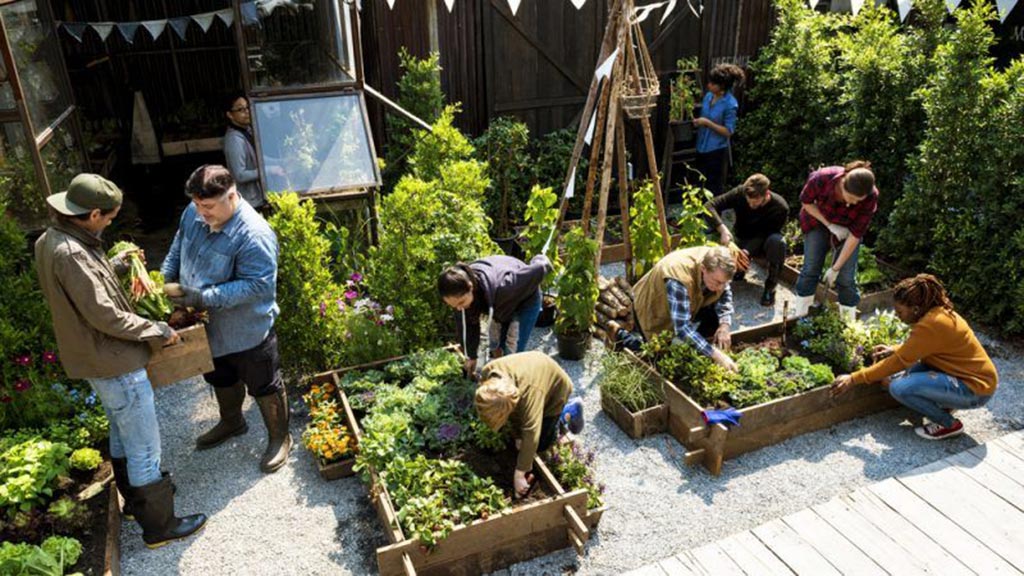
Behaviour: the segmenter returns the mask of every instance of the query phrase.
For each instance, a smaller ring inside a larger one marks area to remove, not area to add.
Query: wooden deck
[[[631,576],[700,575],[825,575],[1002,574],[1024,574],[1024,431],[1017,431],[956,455],[746,531],[630,572]]]

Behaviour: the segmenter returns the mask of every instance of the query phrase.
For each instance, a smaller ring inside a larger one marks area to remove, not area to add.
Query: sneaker
[[[914,428],[917,435],[925,439],[932,440],[939,440],[954,437],[960,435],[964,432],[963,426],[961,420],[954,420],[954,422],[950,427],[945,427],[939,424],[932,422],[920,427]]]
[[[582,401],[578,398],[574,398],[565,405],[561,414],[560,422],[573,434],[579,434],[582,430],[584,425],[583,408]]]

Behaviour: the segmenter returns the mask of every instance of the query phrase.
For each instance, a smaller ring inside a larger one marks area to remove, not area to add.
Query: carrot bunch
[[[108,257],[112,258],[119,253],[128,252],[128,269],[121,279],[122,283],[137,314],[149,319],[159,321],[166,321],[173,311],[173,307],[163,291],[164,278],[159,271],[147,271],[140,255],[141,251],[139,247],[131,242],[122,241],[115,244],[108,252]]]

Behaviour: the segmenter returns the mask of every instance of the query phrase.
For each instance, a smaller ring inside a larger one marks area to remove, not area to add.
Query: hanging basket
[[[621,107],[630,118],[637,119],[648,117],[657,104],[657,99],[660,93],[660,86],[658,77],[648,51],[641,27],[639,22],[633,21],[630,25],[628,44],[626,54],[625,73],[620,100]]]

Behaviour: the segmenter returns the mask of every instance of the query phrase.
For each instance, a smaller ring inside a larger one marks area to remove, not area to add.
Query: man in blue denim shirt
[[[197,450],[209,449],[249,430],[241,410],[247,390],[255,398],[267,428],[269,440],[260,465],[264,472],[276,472],[286,461],[292,444],[288,429],[289,415],[285,388],[281,377],[274,322],[279,310],[275,300],[278,249],[276,237],[267,223],[239,194],[230,172],[223,166],[203,165],[192,174],[186,184],[186,192],[193,201],[184,212],[170,250],[161,270],[168,282],[180,282],[180,295],[171,297],[178,304],[207,310],[209,314],[208,334],[215,369],[203,377],[214,387],[221,420],[208,432],[196,438]]]

